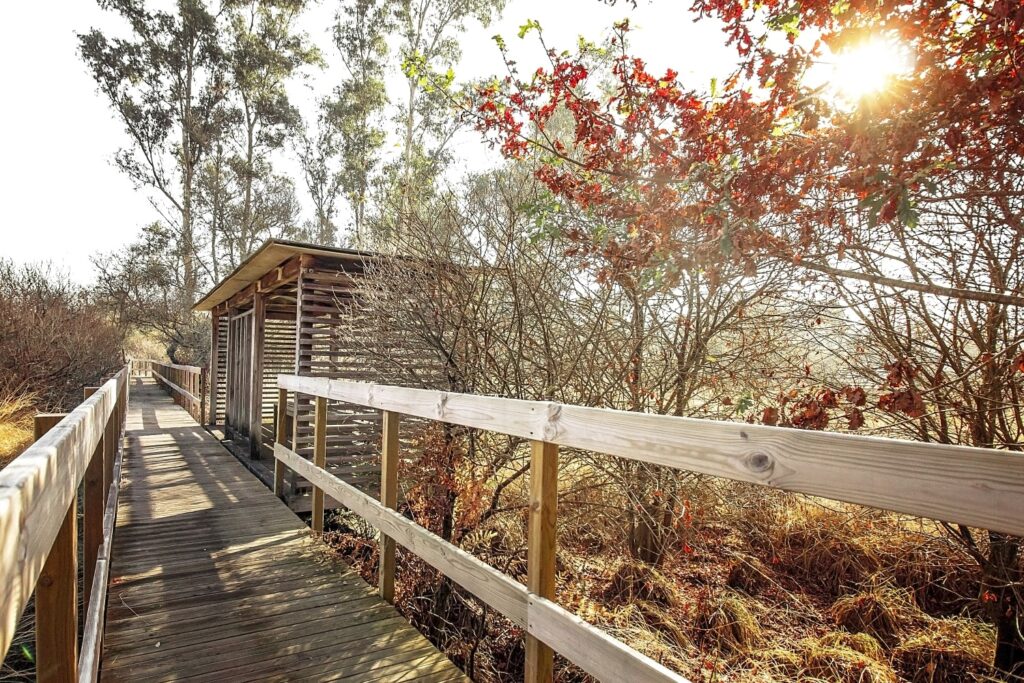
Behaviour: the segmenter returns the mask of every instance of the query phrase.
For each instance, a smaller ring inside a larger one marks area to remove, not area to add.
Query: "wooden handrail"
[[[84,557],[96,564],[85,573],[93,579],[85,609],[102,615],[106,597],[106,583],[100,560],[103,556],[102,546],[109,546],[112,526],[101,535],[93,532],[100,523],[94,516],[105,507],[102,497],[117,489],[115,459],[119,459],[128,397],[128,365],[65,416],[40,416],[37,420],[37,440],[0,472],[0,652],[6,653],[28,599],[36,592],[37,677],[39,681],[73,681],[86,674],[74,657],[78,644],[77,597],[78,571],[75,527],[77,523],[77,489],[85,478],[83,507],[86,527]],[[87,629],[82,648],[99,648],[94,639],[101,638],[101,630],[92,635]],[[108,489],[98,484],[108,477],[112,480]]]
[[[146,359],[132,361],[133,365],[137,364],[140,368],[144,368],[166,388],[175,402],[191,414],[194,419],[201,424],[206,424],[207,386],[207,371],[204,367],[176,364]]]
[[[382,478],[383,503],[375,500],[289,449],[283,442],[286,432],[280,423],[275,446],[275,482],[282,479],[285,466],[307,479],[321,496],[330,495],[381,532],[381,592],[388,597],[395,567],[386,550],[390,540],[401,545],[527,631],[527,682],[550,680],[553,649],[601,680],[682,681],[683,679],[553,603],[554,516],[558,445],[793,491],[1024,536],[1024,456],[1002,451],[601,409],[547,402],[489,397],[320,378],[279,375],[278,420],[284,420],[289,392],[379,409],[396,422],[401,414],[525,438],[532,441],[528,549],[528,587],[521,584],[389,508],[392,483]],[[381,451],[397,460],[386,442]],[[383,476],[393,476],[385,463]]]
[[[278,375],[278,386],[285,390],[533,440],[832,499],[1021,536],[1024,531],[1024,454],[1001,450],[939,444],[631,412],[543,402],[443,392],[321,378]]]

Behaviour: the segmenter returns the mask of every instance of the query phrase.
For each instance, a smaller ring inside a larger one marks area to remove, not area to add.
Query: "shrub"
[[[995,635],[992,627],[972,620],[960,618],[930,619],[924,626],[907,637],[893,652],[894,663],[904,677],[913,682],[944,683],[985,680],[991,675],[990,663],[994,657]]]
[[[698,606],[698,625],[703,633],[703,640],[721,652],[728,654],[748,652],[762,642],[763,636],[761,626],[751,613],[741,595],[728,591],[712,599],[703,600]]]
[[[0,396],[11,396],[28,390],[37,395],[37,410],[63,411],[82,401],[82,387],[96,382],[123,364],[122,346],[123,333],[93,300],[87,291],[71,282],[68,276],[48,266],[32,266],[16,267],[9,261],[0,260]]]
[[[841,598],[834,603],[831,611],[836,623],[854,633],[865,633],[888,645],[893,645],[903,635],[924,621],[927,617],[920,610],[906,591],[889,586],[878,586],[862,592]]]

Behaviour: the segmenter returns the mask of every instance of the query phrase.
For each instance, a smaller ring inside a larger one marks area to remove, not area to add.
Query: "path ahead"
[[[123,480],[113,550],[101,673],[104,681],[207,680],[222,683],[253,680],[451,681],[468,679],[353,571],[328,557],[304,524],[148,377],[136,380],[131,390]]]

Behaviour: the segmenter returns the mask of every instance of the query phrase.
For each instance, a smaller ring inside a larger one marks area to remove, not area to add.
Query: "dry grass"
[[[898,676],[885,660],[877,641],[871,642],[870,636],[852,636],[835,631],[820,638],[806,638],[799,641],[794,648],[778,647],[766,650],[757,654],[753,673],[767,673],[773,680],[818,681],[831,681],[837,683],[896,683]]]
[[[750,652],[763,642],[763,634],[760,620],[753,615],[748,601],[740,594],[730,591],[726,591],[703,602],[698,606],[697,617],[698,628],[702,631],[703,641],[722,654],[738,654]]]
[[[674,548],[658,569],[629,558],[624,535],[623,505],[611,488],[599,486],[596,476],[585,478],[562,472],[559,523],[558,602],[577,615],[693,681],[801,681],[805,683],[892,683],[982,680],[995,643],[991,628],[965,618],[946,619],[951,613],[966,614],[977,594],[978,569],[934,527],[888,513],[719,482],[700,482],[705,489],[688,495],[696,515],[683,545]],[[463,546],[511,576],[525,578],[525,486],[511,486],[502,503],[515,513],[491,518],[479,543],[467,535]],[[521,674],[521,645],[514,635],[490,630],[482,639],[499,676],[476,671],[481,681],[516,680]],[[555,675],[560,680],[590,680],[563,661]],[[429,596],[409,596],[410,612],[429,608]],[[457,635],[442,645],[458,656],[464,648]],[[358,559],[355,545],[347,553]]]
[[[995,632],[991,627],[972,620],[955,618],[929,620],[926,624],[899,644],[893,652],[894,663],[903,676],[914,683],[951,683],[986,680],[991,673],[989,665],[994,655]]]
[[[36,395],[29,393],[18,393],[0,397],[0,468],[5,466],[19,454],[32,442],[33,434],[32,415],[35,409]]]
[[[923,623],[927,617],[917,606],[908,592],[902,589],[884,585],[871,588],[853,595],[841,597],[834,603],[831,612],[838,625],[853,633],[864,633],[889,646],[894,645],[902,636]]]

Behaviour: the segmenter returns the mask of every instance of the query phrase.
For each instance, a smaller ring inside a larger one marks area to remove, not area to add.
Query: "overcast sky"
[[[59,2],[7,3],[0,29],[0,130],[4,132],[0,169],[0,255],[21,262],[52,260],[84,284],[92,279],[91,255],[114,250],[131,239],[141,226],[158,218],[145,191],[137,191],[112,163],[113,155],[127,138],[78,58],[76,33],[95,27],[116,31],[121,24],[90,0],[63,0]],[[635,11],[624,1],[613,7],[599,0],[510,0],[500,20],[487,28],[474,23],[460,40],[464,57],[455,70],[458,79],[480,78],[503,71],[500,55],[491,37],[501,32],[522,69],[536,68],[543,56],[533,35],[518,41],[517,28],[529,18],[540,21],[549,46],[572,49],[579,35],[598,41],[615,22],[628,15],[636,28],[633,37],[634,52],[648,60],[655,72],[674,67],[689,84],[699,87],[728,72],[733,56],[718,29],[707,23],[694,25],[686,9],[689,3],[676,0],[642,0]],[[302,26],[335,64],[329,33],[338,2],[323,0],[305,18]],[[465,161],[458,168],[478,168],[496,161],[473,132],[459,137],[455,153]],[[296,90],[300,108],[309,113],[315,94],[329,92],[340,71],[334,65],[325,72],[310,75],[307,83]],[[276,163],[281,171],[296,168],[294,160],[282,158]],[[295,179],[300,200],[307,204],[300,181]]]

